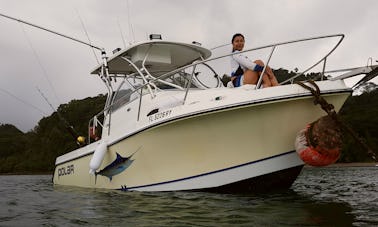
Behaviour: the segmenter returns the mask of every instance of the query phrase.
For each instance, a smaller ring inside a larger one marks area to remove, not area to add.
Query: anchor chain
[[[319,104],[324,111],[340,126],[346,130],[361,146],[367,150],[367,152],[375,162],[377,162],[377,158],[375,153],[371,148],[363,139],[359,137],[355,131],[347,125],[341,121],[336,112],[333,105],[328,103],[320,94],[320,90],[316,83],[312,80],[307,81],[315,88],[308,86],[302,82],[298,81],[295,82],[295,83],[308,90],[312,93],[315,99],[314,101],[314,105],[318,105]]]

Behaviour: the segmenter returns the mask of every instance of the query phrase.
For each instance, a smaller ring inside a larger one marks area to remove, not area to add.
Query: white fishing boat
[[[157,40],[152,40],[132,45],[115,53],[111,58],[104,58],[104,63],[96,67],[92,72],[100,77],[108,89],[108,95],[104,110],[90,121],[89,126],[88,144],[57,158],[53,181],[55,185],[68,185],[92,188],[115,189],[129,191],[161,191],[194,190],[236,192],[289,188],[300,173],[304,163],[297,154],[294,144],[297,132],[326,113],[313,103],[314,98],[311,91],[289,81],[285,81],[279,87],[261,88],[261,80],[256,86],[246,85],[236,88],[228,88],[222,85],[219,76],[225,72],[218,72],[211,66],[211,62],[231,56],[227,55],[211,58],[212,51],[199,45]],[[351,69],[349,73],[329,79],[322,76],[316,83],[322,96],[338,111],[352,91],[342,80],[360,74],[369,74],[376,66]],[[343,39],[344,35],[332,35],[273,44],[244,51],[250,52],[271,47],[271,57],[276,47],[318,39],[339,38],[339,42],[324,56],[301,73],[297,73],[297,77],[307,72],[317,65],[324,64],[329,56]],[[269,64],[270,58],[265,63]]]

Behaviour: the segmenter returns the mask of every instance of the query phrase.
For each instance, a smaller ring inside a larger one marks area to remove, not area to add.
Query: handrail
[[[123,59],[128,62],[128,63],[134,67],[141,76],[143,80],[146,83],[141,86],[147,86],[147,87],[149,90],[152,97],[153,97],[153,93],[151,88],[150,85],[150,84],[146,79],[143,74],[137,66],[131,61],[125,57],[120,57]]]
[[[282,84],[294,79],[301,75],[302,75],[312,69],[330,55],[341,43],[345,36],[344,34],[335,34],[333,35],[319,36],[301,39],[283,42],[252,48],[238,52],[239,53],[243,53],[252,51],[259,50],[271,47],[275,47],[294,43],[327,38],[340,37],[340,39],[336,45],[322,58],[317,62],[302,72],[297,74],[281,83]],[[140,87],[136,88],[134,92],[147,86],[148,86],[150,90],[150,83],[156,82],[160,79],[173,75],[188,68],[211,61],[217,60],[223,58],[231,56],[237,53],[231,53],[211,58],[204,60],[197,61],[191,64],[180,67],[172,71],[168,72],[156,77],[149,81],[145,81]],[[133,66],[137,70],[139,74],[142,74],[136,65],[132,63],[128,58],[121,57]]]
[[[273,53],[276,47],[277,46],[273,46],[272,50],[271,51],[267,61],[264,65],[263,70],[262,69],[261,75],[265,75],[264,74],[269,63]],[[255,89],[259,89],[261,85],[263,77],[264,76],[260,76],[257,84],[255,88]]]
[[[195,74],[195,70],[197,65],[194,65],[193,68],[190,78],[188,82],[184,97],[182,104],[184,105],[189,91],[193,78],[194,74]]]
[[[291,80],[293,80],[298,77],[304,74],[316,66],[321,62],[323,61],[330,56],[333,52],[340,44],[341,43],[345,36],[344,34],[335,34],[337,35],[323,36],[316,38],[318,39],[325,38],[338,37],[339,35],[340,39],[338,42],[331,51],[322,58],[317,62],[313,65],[311,66],[307,69],[300,73],[299,73],[292,77],[280,83],[281,84],[283,84]],[[302,40],[304,41],[315,40],[313,39],[308,39],[306,40]]]
[[[340,39],[336,45],[322,58],[317,62],[301,73],[299,73],[296,75],[283,82],[281,82],[281,84],[285,83],[290,80],[294,79],[301,75],[302,75],[307,72],[313,68],[321,62],[333,52],[340,44],[344,38],[346,36],[343,34],[336,34],[334,35],[320,36],[302,39],[300,39],[284,42],[277,43],[249,49],[238,52],[239,53],[243,53],[252,51],[259,50],[275,46],[280,46],[294,43],[307,41],[321,39],[337,37],[340,37]],[[227,54],[216,57],[211,58],[193,63],[189,65],[183,66],[172,71],[161,75],[155,79],[151,81],[152,82],[156,81],[156,79],[160,79],[167,76],[172,75],[178,72],[194,66],[200,64],[212,61],[231,56],[236,54],[238,53],[229,53],[231,54]],[[144,86],[144,84],[140,86]]]
[[[280,83],[281,84],[283,84],[289,81],[291,81],[307,72],[316,66],[321,62],[326,60],[326,58],[332,54],[334,50],[338,47],[346,35],[342,34],[333,34],[335,35],[330,35],[313,37],[284,42],[259,47],[245,50],[244,51],[240,51],[237,53],[243,53],[255,50],[264,49],[269,47],[287,45],[285,44],[290,44],[298,42],[302,42],[319,39],[331,38],[336,37],[340,37],[340,39],[338,42],[326,55],[313,65],[311,66],[307,69],[300,73],[298,73],[294,76]],[[212,50],[226,46],[231,44],[223,44],[210,49]],[[222,56],[218,58],[220,58],[233,55],[233,54]],[[324,67],[323,72],[324,74],[324,71],[325,67]],[[258,86],[255,87],[258,88]]]

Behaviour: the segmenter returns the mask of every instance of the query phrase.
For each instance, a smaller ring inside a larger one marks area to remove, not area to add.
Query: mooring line
[[[302,82],[298,81],[295,82],[295,83],[308,90],[312,93],[315,98],[314,103],[315,105],[319,104],[324,111],[340,126],[346,130],[362,147],[366,149],[367,152],[374,161],[377,162],[376,154],[375,153],[369,145],[360,137],[358,135],[354,130],[345,123],[341,121],[336,112],[333,105],[328,103],[320,94],[320,90],[316,83],[312,80],[307,81],[315,88],[308,86]]]

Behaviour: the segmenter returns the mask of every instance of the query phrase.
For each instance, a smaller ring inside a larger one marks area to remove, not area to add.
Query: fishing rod
[[[19,97],[18,97],[7,90],[4,90],[6,89],[0,87],[0,91],[1,91],[13,98],[30,107],[36,110],[45,115],[47,115],[47,113],[36,106],[24,100]]]
[[[53,106],[48,100],[47,98],[37,86],[37,89],[38,91],[51,108],[53,111],[57,113],[59,119],[64,125],[67,130],[79,146],[82,146],[85,142],[85,138],[81,136],[79,136],[78,132],[75,130],[73,126],[69,124],[67,120],[60,114],[58,110],[56,110]]]

